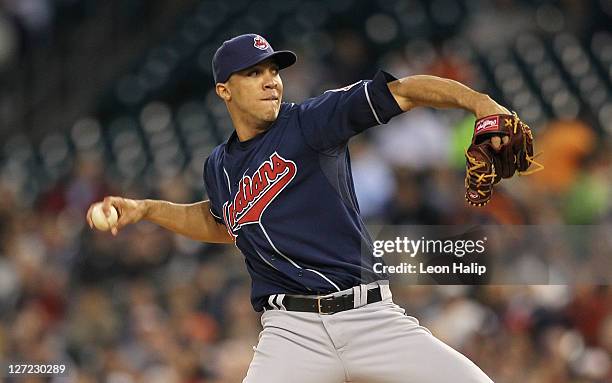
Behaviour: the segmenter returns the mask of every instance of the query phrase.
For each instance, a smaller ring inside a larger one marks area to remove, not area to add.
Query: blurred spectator
[[[542,155],[536,159],[545,166],[546,171],[537,173],[532,176],[533,182],[537,188],[542,189],[546,192],[558,194],[566,191],[575,180],[581,169],[582,161],[593,152],[597,139],[592,129],[581,121],[553,121],[547,127],[542,134],[536,136],[537,142],[537,150],[542,150]]]

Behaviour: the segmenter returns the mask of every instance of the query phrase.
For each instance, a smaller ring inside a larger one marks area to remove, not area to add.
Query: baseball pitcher
[[[533,161],[530,130],[517,117],[488,97],[452,80],[423,75],[398,79],[380,70],[372,80],[359,81],[343,88],[331,90],[298,104],[282,102],[283,86],[279,71],[297,62],[292,51],[275,51],[262,36],[247,33],[224,42],[214,55],[212,64],[217,95],[226,105],[235,130],[227,141],[215,148],[204,164],[203,178],[210,200],[189,204],[107,197],[102,201],[107,215],[112,205],[119,213],[119,220],[111,229],[114,235],[126,225],[146,220],[199,241],[235,244],[244,255],[247,269],[252,279],[251,301],[254,309],[261,312],[263,329],[244,383],[287,383],[396,382],[435,383],[492,382],[472,361],[439,340],[393,302],[386,275],[374,273],[371,263],[361,256],[363,247],[372,249],[372,241],[361,218],[352,180],[348,143],[350,138],[369,128],[386,123],[395,116],[419,106],[442,108],[460,108],[474,113],[477,119],[475,137],[467,152],[466,199],[472,204],[481,205],[490,199],[494,183],[519,171],[525,171]],[[91,208],[86,217],[91,225]]]

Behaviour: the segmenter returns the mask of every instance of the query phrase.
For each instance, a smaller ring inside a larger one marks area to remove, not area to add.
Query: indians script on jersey
[[[264,211],[269,204],[273,201],[295,176],[297,172],[297,167],[294,162],[283,158],[278,153],[274,152],[267,161],[264,161],[250,178],[247,174],[239,182],[238,190],[231,202],[229,201],[224,204],[223,209],[224,220],[231,234],[245,225],[259,222]]]

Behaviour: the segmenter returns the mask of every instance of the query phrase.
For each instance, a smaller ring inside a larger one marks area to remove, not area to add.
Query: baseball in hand
[[[114,206],[110,206],[110,213],[109,217],[106,216],[102,208],[102,203],[97,203],[93,208],[91,214],[91,218],[94,225],[97,229],[103,231],[107,231],[113,226],[117,223],[118,217],[118,213]]]

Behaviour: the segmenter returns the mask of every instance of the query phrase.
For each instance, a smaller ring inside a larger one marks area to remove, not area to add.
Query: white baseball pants
[[[491,379],[470,360],[435,337],[413,317],[405,316],[405,310],[394,304],[388,292],[382,301],[332,315],[274,310],[264,312],[261,319],[263,327],[253,359],[243,383],[341,383],[345,382],[382,383],[492,383]]]

